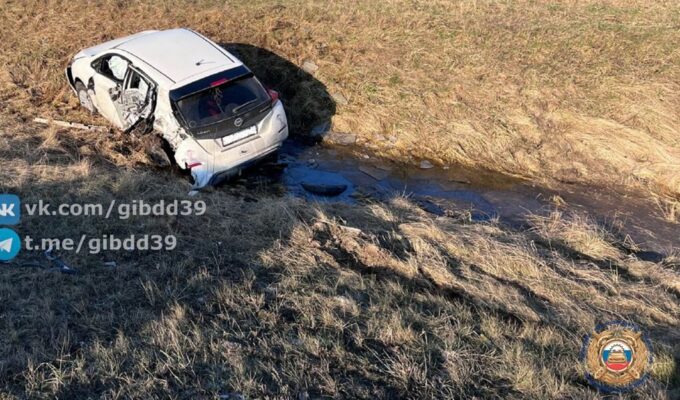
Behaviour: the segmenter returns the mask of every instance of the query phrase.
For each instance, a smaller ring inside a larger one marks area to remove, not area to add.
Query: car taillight
[[[188,150],[186,154],[186,158],[184,160],[187,169],[192,169],[199,166],[203,165],[203,163],[199,161],[196,161],[193,150]]]
[[[277,101],[279,98],[279,93],[276,91],[272,89],[267,89],[268,93],[272,100],[273,101]]]
[[[219,86],[223,84],[228,82],[229,81],[227,78],[224,78],[220,79],[211,83],[210,86],[213,87]]]

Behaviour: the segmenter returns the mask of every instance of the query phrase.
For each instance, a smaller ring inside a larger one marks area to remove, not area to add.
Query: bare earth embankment
[[[0,398],[356,398],[601,398],[586,382],[578,358],[582,337],[599,322],[624,319],[635,322],[648,331],[655,353],[651,380],[632,397],[650,399],[680,397],[680,254],[671,248],[664,259],[653,262],[637,259],[616,223],[603,223],[568,209],[529,217],[528,227],[512,228],[495,221],[474,222],[464,210],[444,218],[428,214],[402,196],[387,202],[364,201],[357,205],[317,204],[237,186],[207,191],[199,196],[208,204],[206,216],[119,219],[26,217],[17,229],[20,234],[41,237],[144,233],[177,235],[179,246],[172,252],[61,254],[82,272],[74,276],[28,265],[48,265],[41,253],[24,251],[14,264],[0,266]],[[175,174],[155,168],[143,152],[144,138],[40,126],[30,121],[38,115],[105,125],[81,111],[61,72],[71,55],[81,47],[144,29],[187,26],[239,50],[246,61],[282,92],[296,135],[331,117],[335,130],[358,133],[360,143],[394,159],[430,160],[488,168],[545,182],[564,181],[623,186],[660,196],[660,209],[669,221],[677,218],[676,200],[680,190],[679,6],[675,3],[610,1],[606,4],[549,5],[544,2],[494,2],[404,1],[319,3],[310,1],[216,3],[207,1],[139,4],[131,2],[0,2],[0,192],[16,193],[25,201],[100,203],[185,198],[188,184]],[[280,58],[298,66],[309,59],[319,66],[313,77],[297,74],[293,81],[267,69],[291,70]]]

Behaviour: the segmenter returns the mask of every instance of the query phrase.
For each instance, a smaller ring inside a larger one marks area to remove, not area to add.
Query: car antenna
[[[199,66],[205,63],[213,63],[213,61],[206,61],[203,59],[200,60],[194,64],[197,66]]]

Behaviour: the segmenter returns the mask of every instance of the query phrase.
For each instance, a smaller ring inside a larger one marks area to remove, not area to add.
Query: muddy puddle
[[[545,215],[558,207],[566,211],[575,210],[606,226],[616,226],[638,246],[650,252],[649,257],[658,258],[659,254],[668,254],[680,246],[680,226],[664,220],[654,202],[634,194],[577,185],[564,185],[552,188],[541,187],[520,179],[496,173],[453,166],[447,169],[436,167],[426,169],[369,156],[343,147],[309,146],[289,140],[281,151],[279,159],[280,163],[274,174],[266,165],[248,172],[240,182],[257,182],[258,187],[278,187],[278,191],[316,201],[337,201],[354,204],[367,200],[384,200],[397,195],[408,196],[426,211],[439,216],[458,214],[465,210],[471,219],[479,221],[497,219],[506,224],[519,228],[527,226],[527,214]]]

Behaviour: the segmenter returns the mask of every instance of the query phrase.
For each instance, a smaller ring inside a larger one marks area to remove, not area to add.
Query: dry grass
[[[38,237],[142,233],[175,234],[180,248],[166,253],[62,254],[83,272],[75,276],[5,265],[0,272],[0,398],[238,398],[237,393],[248,398],[601,398],[586,382],[577,359],[582,337],[599,322],[622,319],[636,322],[649,332],[656,352],[651,381],[635,393],[641,400],[680,396],[680,278],[677,253],[656,264],[631,255],[615,228],[601,225],[560,203],[560,212],[531,218],[531,229],[514,230],[497,223],[433,217],[403,198],[357,206],[318,204],[271,196],[238,186],[201,194],[209,209],[204,217],[111,219],[25,217],[18,232]],[[25,202],[101,202],[184,198],[188,184],[171,173],[151,168],[140,137],[45,128],[26,121],[36,113],[85,120],[60,73],[71,52],[92,43],[151,27],[190,26],[224,43],[247,43],[268,49],[296,63],[312,58],[321,67],[316,76],[330,93],[342,92],[351,102],[336,109],[335,127],[358,132],[369,144],[380,135],[398,135],[396,146],[377,148],[396,157],[423,156],[499,168],[508,172],[557,177],[575,167],[576,179],[646,185],[677,194],[677,52],[671,45],[677,37],[677,5],[612,2],[603,7],[585,3],[546,6],[543,2],[431,2],[329,3],[290,1],[283,6],[260,2],[221,5],[200,1],[187,4],[106,2],[1,3],[0,192],[18,193]],[[309,104],[304,91],[288,94],[288,108],[300,131],[327,117],[328,104]],[[39,253],[23,252],[18,262],[44,261]],[[101,265],[112,259],[119,264],[114,270]]]
[[[672,199],[664,198],[660,198],[656,197],[655,201],[662,217],[667,221],[675,223],[680,222],[680,202]]]
[[[189,26],[224,44],[242,43],[266,49],[297,65],[312,59],[320,68],[314,75],[327,89],[311,88],[295,92],[286,89],[287,74],[296,73],[248,50],[242,56],[283,93],[297,134],[304,134],[315,124],[332,116],[335,129],[358,133],[362,144],[392,158],[411,159],[429,158],[444,164],[456,162],[544,180],[590,182],[648,188],[657,193],[680,194],[680,54],[674,44],[680,42],[680,6],[677,2],[612,0],[604,3],[589,1],[554,4],[546,1],[342,1],[329,4],[306,0],[290,0],[275,4],[266,1],[216,2],[206,0],[191,2],[153,2],[142,4],[124,1],[78,2],[3,2],[0,15],[2,48],[0,59],[5,74],[11,74],[12,92],[21,91],[24,96],[8,107],[21,115],[40,113],[87,119],[74,110],[76,102],[63,81],[62,70],[72,54],[85,46],[145,29]],[[350,104],[331,105],[330,95],[342,94]]]
[[[109,398],[232,398],[227,396],[299,398],[335,397],[352,398],[598,398],[584,380],[578,357],[582,337],[599,322],[620,319],[634,321],[648,331],[655,347],[654,379],[635,393],[644,400],[678,396],[680,347],[680,278],[673,255],[659,264],[641,261],[626,251],[615,230],[568,211],[532,218],[532,229],[516,231],[497,223],[433,217],[403,198],[357,206],[337,204],[309,204],[300,200],[259,195],[245,188],[225,189],[202,194],[209,211],[204,217],[111,219],[25,217],[19,232],[37,237],[143,233],[176,234],[181,246],[169,253],[63,254],[66,261],[83,270],[77,277],[15,265],[3,267],[1,284],[0,386],[6,398],[80,398],[86,396]],[[183,198],[188,184],[166,172],[155,172],[145,165],[116,165],[117,156],[111,149],[85,156],[73,143],[88,139],[82,132],[46,128],[2,116],[0,178],[2,191],[17,193],[25,200],[100,202]],[[39,253],[23,252],[19,262],[44,261]],[[112,259],[119,265],[113,270],[101,264]]]

